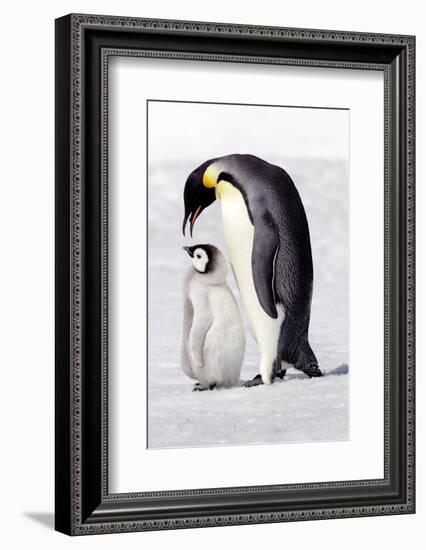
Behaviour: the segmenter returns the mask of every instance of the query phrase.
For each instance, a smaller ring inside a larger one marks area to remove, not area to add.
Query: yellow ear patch
[[[219,174],[219,171],[217,167],[213,164],[211,164],[206,170],[204,173],[203,178],[203,185],[207,188],[212,188],[216,187],[217,182],[217,178]]]

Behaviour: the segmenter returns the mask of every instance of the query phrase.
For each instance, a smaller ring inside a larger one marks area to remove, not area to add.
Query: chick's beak
[[[190,247],[186,246],[184,246],[183,249],[184,250],[188,253],[190,257],[193,257],[193,252]]]

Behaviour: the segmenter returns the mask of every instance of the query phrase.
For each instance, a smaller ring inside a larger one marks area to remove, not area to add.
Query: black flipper
[[[271,216],[268,211],[264,210],[261,215],[256,216],[254,226],[254,238],[252,254],[252,270],[254,283],[257,295],[260,303],[265,312],[272,318],[277,318],[277,313],[274,289],[274,265],[276,253],[279,245],[279,240],[277,228]]]

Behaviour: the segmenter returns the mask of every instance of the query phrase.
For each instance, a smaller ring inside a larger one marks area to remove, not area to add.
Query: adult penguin
[[[255,156],[246,154],[233,154],[206,161],[189,175],[184,188],[185,215],[183,223],[183,234],[189,220],[191,237],[195,221],[202,211],[217,199],[221,201],[222,219],[225,238],[231,262],[251,332],[258,344],[261,352],[260,373],[245,384],[249,386],[272,383],[275,377],[284,378],[287,366],[293,366],[311,377],[323,376],[308,339],[313,283],[312,256],[308,224],[303,205],[295,185],[286,171]]]

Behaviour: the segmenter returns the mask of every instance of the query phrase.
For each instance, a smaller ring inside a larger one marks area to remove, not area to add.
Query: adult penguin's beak
[[[188,253],[191,258],[192,256],[193,258],[194,254],[192,247],[184,246],[183,249],[184,250]]]
[[[189,221],[190,227],[190,235],[192,239],[193,228],[196,220],[202,210],[201,206],[197,206],[199,207],[194,211],[192,211],[188,214],[185,214],[185,217],[183,223],[183,234],[185,237],[185,230],[187,222]]]

